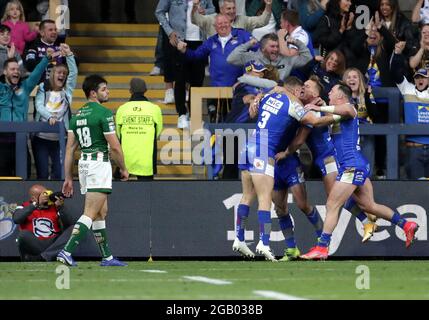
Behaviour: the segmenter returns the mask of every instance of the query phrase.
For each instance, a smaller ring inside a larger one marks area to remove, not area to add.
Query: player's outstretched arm
[[[64,169],[65,179],[62,190],[63,194],[67,197],[71,197],[73,194],[73,163],[74,153],[78,145],[78,141],[76,140],[73,132],[68,132],[68,137],[67,141],[65,158],[64,165]]]
[[[129,177],[129,174],[125,164],[123,152],[119,141],[116,135],[117,134],[105,134],[106,141],[107,141],[110,147],[111,155],[112,160],[118,165],[121,173],[121,181],[127,181]]]
[[[315,127],[319,127],[326,126],[330,125],[338,121],[338,119],[336,119],[334,115],[329,115],[320,117],[316,116],[314,112],[310,111],[308,111],[301,120],[301,124],[308,125]],[[335,116],[338,117],[340,116]]]
[[[320,106],[311,104],[307,104],[304,108],[308,111],[310,110],[333,114],[341,116],[343,118],[354,118],[357,114],[356,110],[353,105],[349,103],[345,103],[345,104],[332,105],[326,106]]]

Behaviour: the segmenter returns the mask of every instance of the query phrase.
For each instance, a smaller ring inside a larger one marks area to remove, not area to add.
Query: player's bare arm
[[[63,184],[62,193],[67,197],[71,197],[73,194],[73,161],[74,153],[78,146],[78,141],[76,140],[73,132],[69,132],[67,141],[65,158],[64,167],[65,180]]]
[[[338,115],[344,118],[354,118],[357,114],[356,110],[353,105],[349,103],[345,103],[345,104],[332,105],[328,106],[321,106],[313,104],[308,104],[304,107],[307,111],[310,110],[333,114]]]
[[[121,173],[121,181],[127,181],[129,177],[129,174],[125,164],[123,152],[119,141],[116,135],[117,134],[105,134],[106,141],[107,141],[110,147],[111,157],[114,162],[118,165]]]
[[[314,127],[318,127],[327,126],[337,122],[337,119],[334,118],[334,115],[330,115],[319,117],[313,112],[311,111],[305,114],[305,115],[301,120],[301,124],[308,125],[310,125]]]

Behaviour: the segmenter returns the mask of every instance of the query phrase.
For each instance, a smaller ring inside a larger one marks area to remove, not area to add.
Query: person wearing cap
[[[429,124],[429,73],[427,69],[418,69],[414,74],[414,84],[410,83],[404,75],[405,58],[402,54],[405,47],[405,42],[398,42],[395,46],[394,54],[391,63],[391,71],[398,88],[403,96],[404,102],[404,118],[405,124]],[[406,157],[405,166],[406,174],[408,179],[418,179],[422,177],[429,177],[429,136],[414,136],[406,136]]]
[[[225,123],[251,123],[257,120],[250,118],[249,109],[250,105],[255,99],[258,94],[269,90],[277,85],[275,81],[264,78],[266,75],[267,69],[264,65],[254,61],[249,61],[245,66],[245,74],[238,78],[238,82],[233,87],[233,97],[231,105],[231,109],[226,116]],[[238,142],[234,142],[234,163],[224,163],[223,170],[222,179],[239,179],[238,160],[238,151],[242,146],[238,146]],[[224,150],[225,155],[226,150]]]
[[[246,73],[241,76],[237,79],[238,81],[233,87],[233,94],[232,107],[226,118],[225,122],[230,123],[240,123],[255,122],[250,117],[248,108],[253,99],[260,93],[267,89],[271,89],[277,85],[275,81],[264,78],[264,74],[267,69],[264,65],[256,61],[253,60],[246,63],[245,68]]]
[[[157,173],[157,140],[163,128],[163,120],[161,110],[159,106],[148,101],[144,94],[148,90],[144,80],[140,78],[132,78],[130,82],[130,90],[131,96],[130,101],[120,106],[117,111],[116,116],[116,134],[117,134],[122,146],[125,160],[125,164],[130,174],[137,176],[137,180],[153,180],[153,176]]]

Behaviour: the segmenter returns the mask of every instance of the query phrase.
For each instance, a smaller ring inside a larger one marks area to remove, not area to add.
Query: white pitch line
[[[254,290],[253,293],[260,296],[268,298],[270,298],[278,300],[307,300],[307,299],[299,297],[286,294],[278,292],[272,291],[258,290]]]
[[[138,270],[142,272],[153,273],[167,273],[167,271],[161,270],[154,270],[149,269],[145,270]]]
[[[201,276],[183,276],[183,278],[194,281],[197,281],[211,284],[218,285],[225,285],[232,284],[232,282],[224,280],[216,279],[209,278]]]

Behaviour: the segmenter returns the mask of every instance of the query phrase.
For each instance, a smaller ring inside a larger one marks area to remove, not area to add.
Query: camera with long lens
[[[55,192],[54,192],[51,190],[46,190],[44,193],[44,194],[49,196],[47,204],[49,206],[54,204],[57,200],[57,198],[65,198],[65,196],[61,191]]]

